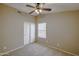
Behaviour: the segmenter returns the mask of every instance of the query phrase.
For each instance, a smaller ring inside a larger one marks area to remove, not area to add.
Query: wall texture
[[[44,43],[46,42],[46,43],[52,47],[56,47],[62,49],[66,51],[68,51],[75,54],[79,54],[79,29],[78,31],[79,27],[79,11],[69,11],[67,12],[53,13],[45,15],[44,17],[42,16],[40,20],[39,18],[39,23],[44,22],[48,23],[47,24],[47,40],[38,40]]]
[[[1,39],[2,39],[2,17],[3,19],[2,14],[2,8],[1,10],[2,6],[1,4],[0,7],[0,53],[2,49],[2,43],[3,43]]]
[[[0,32],[3,32],[1,33],[0,33],[1,35],[0,36],[2,35],[2,37],[0,37],[0,46],[1,45],[3,49],[4,47],[5,50],[6,51],[14,49],[23,45],[24,45],[24,22],[30,22],[34,23],[34,21],[31,16],[27,15],[22,15],[16,12],[18,11],[15,9],[2,4],[0,4],[0,30],[2,29],[2,31],[1,30]],[[5,48],[7,47],[7,48],[6,50]],[[2,40],[2,44],[1,42]],[[3,28],[1,28],[1,27],[2,27]]]

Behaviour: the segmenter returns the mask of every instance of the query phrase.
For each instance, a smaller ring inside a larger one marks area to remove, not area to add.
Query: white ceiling
[[[43,6],[49,8],[53,9],[52,10],[51,12],[44,11],[40,14],[45,14],[57,12],[68,11],[79,10],[79,3],[47,3]],[[26,7],[25,5],[29,4],[35,6],[35,4],[33,3],[6,3],[6,5],[10,6],[17,9],[26,13],[28,13],[34,9],[32,8]],[[31,14],[34,15],[38,15],[35,13]]]

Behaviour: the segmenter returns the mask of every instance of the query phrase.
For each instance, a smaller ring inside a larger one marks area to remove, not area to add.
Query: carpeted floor
[[[37,43],[33,43],[33,44],[26,45],[26,46],[22,48],[8,54],[10,56],[68,56],[70,54],[63,53],[54,49],[51,49],[43,45]]]

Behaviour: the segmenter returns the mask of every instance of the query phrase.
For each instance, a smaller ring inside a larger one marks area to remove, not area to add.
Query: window
[[[31,34],[30,39],[31,39],[30,42],[34,42],[35,40],[35,25],[36,24],[32,23],[30,25],[30,36]]]
[[[38,24],[38,38],[45,38],[46,40],[46,23],[42,23]]]
[[[24,22],[24,45],[28,44],[35,41],[35,24],[34,23]]]
[[[29,44],[30,37],[29,39],[30,32],[29,34],[30,30],[30,24],[26,22],[24,22],[24,45]]]

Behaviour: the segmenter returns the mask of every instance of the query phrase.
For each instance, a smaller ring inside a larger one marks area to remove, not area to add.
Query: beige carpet
[[[15,51],[8,54],[10,56],[68,56],[70,54],[63,53],[59,51],[52,49],[49,48],[43,45],[41,45],[37,43],[33,43],[33,44],[26,45],[26,46],[20,49]]]

